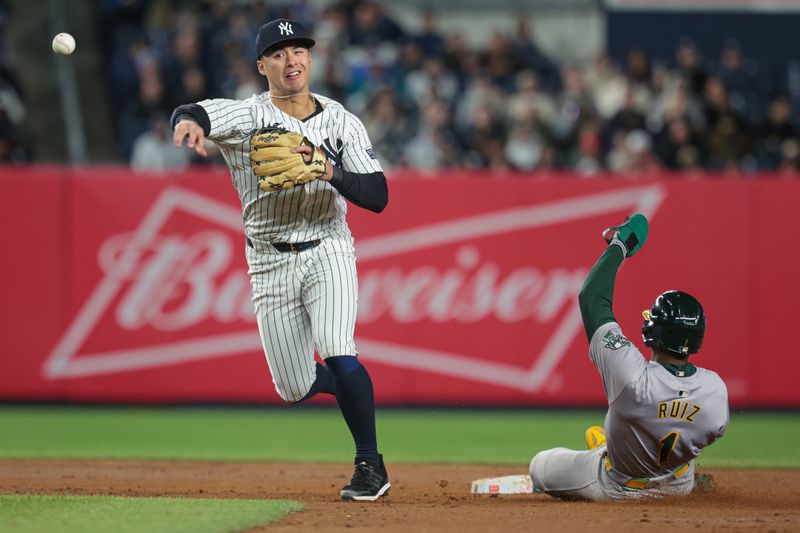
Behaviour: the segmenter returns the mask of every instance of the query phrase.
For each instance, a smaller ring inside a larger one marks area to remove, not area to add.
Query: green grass
[[[744,468],[750,467],[775,468],[800,468],[800,455],[797,451],[797,442],[800,435],[800,415],[793,413],[749,413],[745,414],[734,414],[725,436],[718,442],[706,449],[700,459],[700,464],[707,466]]]
[[[89,533],[113,531],[117,533],[137,533],[145,531],[149,533],[171,532],[206,533],[236,531],[248,529],[275,521],[289,513],[301,509],[301,504],[291,501],[154,498],[133,498],[102,496],[54,496],[0,495],[0,531],[33,533],[57,531],[61,533]]]
[[[88,458],[348,462],[352,453],[352,441],[337,409],[329,408],[146,408],[30,407],[0,406],[0,458]],[[604,411],[490,410],[387,410],[378,411],[378,428],[381,448],[389,462],[459,462],[508,464],[524,468],[535,451],[556,446],[583,448],[583,429],[603,422]],[[56,496],[0,495],[0,531],[5,532],[161,532],[237,532],[266,524],[302,507],[298,502],[289,501]],[[704,451],[699,462],[704,467],[757,467],[800,468],[800,455],[794,452],[800,413],[734,413],[726,437]]]
[[[153,459],[348,462],[352,454],[352,442],[345,425],[336,409],[301,407],[255,408],[145,408],[0,407],[0,458],[136,458]],[[603,422],[603,411],[492,410],[405,410],[385,409],[378,412],[378,431],[381,450],[391,462],[458,462],[526,465],[536,451],[556,446],[583,448],[583,430],[590,425]],[[726,437],[703,452],[700,461],[701,466],[800,468],[800,455],[796,451],[800,413],[734,413]]]

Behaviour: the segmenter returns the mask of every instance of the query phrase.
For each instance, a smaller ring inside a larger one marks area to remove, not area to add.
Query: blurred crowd
[[[22,87],[10,64],[9,59],[8,27],[10,23],[10,14],[7,0],[0,0],[0,164],[25,162],[30,159],[30,151],[25,143],[21,128],[26,115],[26,110]]]
[[[378,0],[344,0],[321,8],[306,0],[281,4],[256,0],[245,4],[224,0],[202,2],[105,0],[101,16],[106,33],[108,79],[119,142],[119,154],[138,168],[177,168],[192,163],[189,151],[175,151],[170,144],[169,114],[175,106],[211,97],[246,98],[267,88],[255,68],[253,45],[258,26],[276,17],[290,17],[312,29],[317,43],[313,51],[312,90],[340,100],[364,121],[376,150],[385,165],[427,170],[456,167],[526,171],[568,167],[588,176],[605,171],[646,171],[654,168],[741,171],[764,169],[800,171],[797,96],[786,92],[786,87],[767,78],[734,39],[727,41],[719,58],[707,57],[689,38],[675,43],[675,57],[655,62],[643,49],[631,49],[620,65],[603,52],[586,64],[558,63],[538,49],[527,16],[517,16],[513,27],[499,28],[481,50],[470,47],[462,33],[439,31],[435,12],[420,12],[420,23],[412,32],[394,20]]]

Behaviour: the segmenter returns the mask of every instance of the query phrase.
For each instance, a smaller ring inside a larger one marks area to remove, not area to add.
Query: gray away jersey
[[[233,182],[241,200],[246,235],[255,241],[270,242],[305,242],[330,234],[350,237],[345,218],[347,208],[345,200],[333,186],[321,180],[279,192],[267,192],[260,189],[249,158],[250,138],[254,132],[265,127],[276,125],[304,135],[327,154],[331,164],[349,172],[370,173],[382,171],[363,125],[359,119],[334,100],[313,93],[314,98],[324,106],[324,110],[304,122],[283,112],[272,103],[269,93],[265,92],[244,100],[212,99],[199,102],[209,116],[211,128],[208,138],[218,145],[230,170]]]
[[[600,372],[609,405],[605,423],[608,453],[612,466],[612,477],[654,478],[671,472],[699,456],[702,449],[723,435],[729,422],[728,396],[725,384],[715,372],[698,367],[694,376],[676,377],[660,364],[645,359],[639,350],[624,337],[618,324],[611,322],[600,327],[593,335],[590,345],[590,357]]]

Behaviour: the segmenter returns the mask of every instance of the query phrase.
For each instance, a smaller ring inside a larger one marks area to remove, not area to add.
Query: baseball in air
[[[58,33],[53,39],[52,44],[52,48],[55,53],[62,55],[68,55],[72,54],[76,47],[76,43],[74,37],[68,33]]]

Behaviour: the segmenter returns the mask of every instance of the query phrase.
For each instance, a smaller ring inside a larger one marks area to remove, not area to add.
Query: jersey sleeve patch
[[[604,344],[605,348],[613,350],[617,350],[630,345],[630,343],[626,337],[619,330],[611,329],[604,334],[602,339]]]
[[[374,160],[378,158],[377,157],[375,153],[373,148],[370,148],[366,150],[366,152],[369,157]]]

